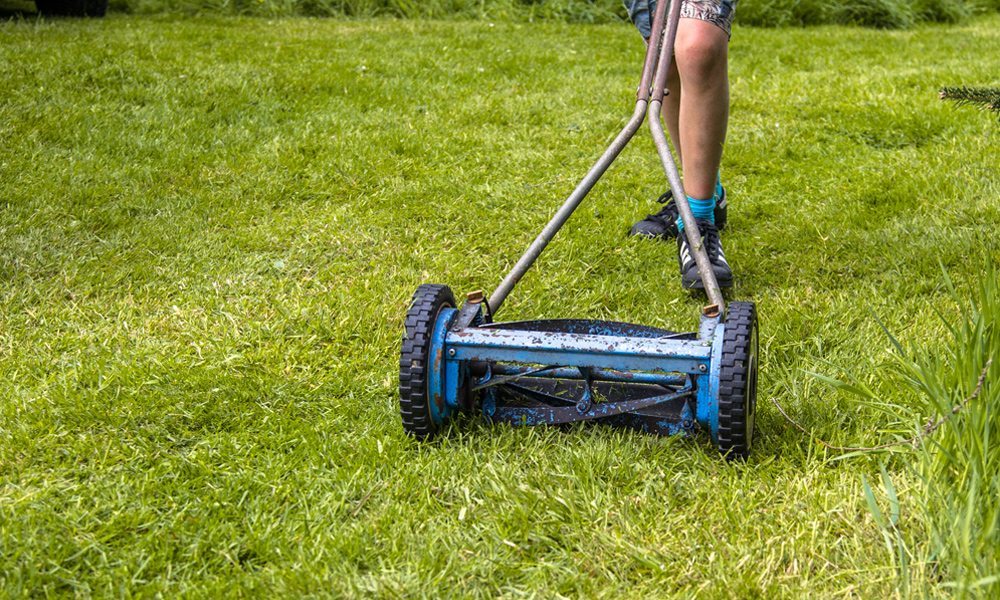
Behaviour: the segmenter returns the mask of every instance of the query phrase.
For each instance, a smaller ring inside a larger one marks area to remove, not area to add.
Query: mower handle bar
[[[681,0],[671,0],[669,17],[665,31],[666,2],[659,2],[656,7],[650,39],[646,53],[634,112],[628,122],[554,215],[489,298],[488,305],[492,315],[497,312],[515,286],[637,132],[648,112],[650,116],[649,127],[677,206],[710,304],[705,310],[717,308],[719,316],[725,313],[725,303],[689,204],[661,122],[663,97],[667,94],[666,83],[670,67],[680,14]]]

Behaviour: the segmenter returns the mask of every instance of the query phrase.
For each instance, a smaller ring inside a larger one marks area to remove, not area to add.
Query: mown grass
[[[396,410],[396,375],[402,315],[417,284],[444,281],[460,292],[493,287],[630,112],[641,45],[628,26],[445,22],[128,18],[99,21],[22,21],[0,24],[0,583],[7,594],[238,594],[549,596],[886,597],[900,592],[899,567],[866,503],[861,475],[877,482],[882,457],[838,460],[784,423],[768,402],[779,399],[800,422],[835,444],[866,445],[912,434],[927,415],[928,401],[884,376],[894,352],[873,313],[899,338],[931,352],[950,343],[937,311],[956,316],[941,264],[963,298],[999,253],[996,119],[938,101],[936,91],[944,85],[997,86],[999,19],[893,33],[826,27],[804,30],[736,29],[732,44],[733,112],[723,175],[733,196],[725,247],[739,279],[733,298],[756,300],[762,318],[761,441],[748,465],[722,462],[705,437],[664,439],[594,427],[562,431],[492,428],[475,419],[462,421],[435,444],[418,444],[403,436]],[[618,319],[680,329],[694,328],[699,300],[679,291],[672,247],[624,239],[629,223],[649,211],[664,182],[646,138],[627,151],[504,307],[505,318],[570,316]],[[900,454],[885,463],[902,503],[898,527],[914,554],[908,590],[943,596],[960,575],[929,559],[919,455]],[[819,383],[808,371],[837,375],[849,368],[880,400],[862,400]]]

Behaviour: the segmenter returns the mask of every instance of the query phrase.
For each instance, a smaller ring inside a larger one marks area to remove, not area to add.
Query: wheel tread
[[[437,431],[430,413],[430,407],[426,389],[428,356],[433,329],[439,310],[443,307],[455,307],[454,295],[447,286],[435,284],[424,284],[419,287],[413,297],[404,322],[404,332],[400,356],[399,389],[400,414],[404,429],[410,435],[418,439],[426,439],[432,437]]]
[[[747,398],[747,381],[753,375],[747,372],[749,359],[750,345],[753,341],[753,332],[757,325],[756,310],[752,303],[742,302],[733,302],[729,305],[725,323],[720,370],[719,399],[719,425],[717,439],[719,450],[731,459],[748,457],[753,432],[748,430],[746,407],[749,402],[755,402],[755,398]]]

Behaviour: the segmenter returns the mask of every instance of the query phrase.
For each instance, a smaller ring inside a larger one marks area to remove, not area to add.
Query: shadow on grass
[[[36,9],[34,2],[31,0],[0,0],[0,20],[25,19],[34,19],[40,17]]]
[[[0,20],[12,20],[21,19],[36,18],[40,15],[36,11],[30,10],[12,9],[5,7],[0,7]]]

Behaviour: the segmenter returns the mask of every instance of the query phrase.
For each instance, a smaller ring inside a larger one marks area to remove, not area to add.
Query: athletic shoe
[[[664,204],[663,208],[655,214],[651,214],[632,226],[629,235],[650,238],[657,238],[670,239],[678,236],[677,221],[679,217],[679,211],[673,199],[672,192],[669,190],[658,198],[657,202]],[[717,229],[724,230],[727,220],[727,196],[724,187],[722,193],[717,203],[714,213]]]
[[[733,273],[724,255],[719,236],[718,227],[706,220],[698,220],[697,224],[708,256],[720,288],[728,288],[733,286]],[[678,257],[682,282],[682,286],[686,289],[703,289],[704,285],[698,272],[697,265],[685,234],[680,234],[678,238]]]

